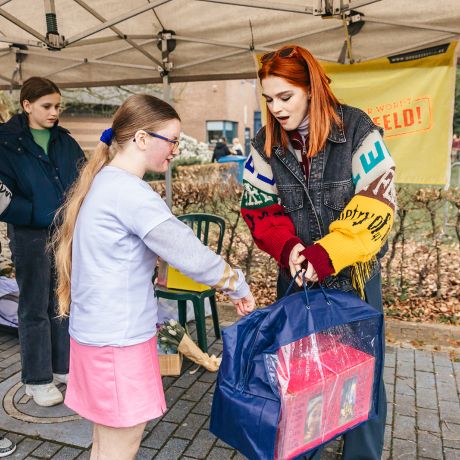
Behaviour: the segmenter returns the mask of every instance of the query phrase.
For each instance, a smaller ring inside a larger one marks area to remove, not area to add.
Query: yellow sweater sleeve
[[[342,212],[339,219],[331,223],[328,234],[317,242],[326,250],[330,258],[336,274],[346,267],[359,262],[367,262],[375,256],[383,245],[392,227],[394,216],[393,207],[378,199],[363,195],[357,194],[351,200]]]

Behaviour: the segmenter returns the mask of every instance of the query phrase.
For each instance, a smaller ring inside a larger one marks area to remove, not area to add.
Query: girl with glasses
[[[298,46],[286,46],[263,56],[258,75],[267,107],[267,124],[257,134],[253,142],[253,148],[245,166],[242,214],[258,247],[274,257],[279,264],[278,297],[284,296],[291,277],[301,268],[308,281],[347,291],[354,291],[377,309],[382,310],[381,283],[379,259],[383,254],[387,237],[391,229],[395,207],[394,163],[382,139],[382,130],[362,111],[339,102],[329,86],[330,80],[310,52]],[[343,459],[348,460],[378,460],[382,454],[386,413],[386,401],[382,380],[379,384],[378,418],[367,422],[344,435]],[[319,451],[306,458],[320,459]]]
[[[133,459],[138,450],[146,422],[162,415],[167,410],[158,363],[156,334],[157,304],[151,280],[158,256],[198,282],[217,287],[228,294],[240,315],[248,314],[254,307],[254,300],[241,271],[234,269],[197,239],[189,227],[175,218],[163,200],[142,178],[147,171],[165,172],[176,154],[180,128],[180,117],[170,105],[152,95],[132,95],[123,103],[114,116],[112,126],[104,132],[94,154],[83,169],[60,213],[62,223],[54,240],[58,279],[57,294],[60,316],[70,315],[70,369],[65,404],[94,423],[91,459]]]

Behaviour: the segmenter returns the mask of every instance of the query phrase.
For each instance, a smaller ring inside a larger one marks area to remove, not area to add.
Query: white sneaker
[[[10,440],[1,436],[0,437],[0,457],[4,457],[8,456],[13,453],[16,449],[16,445]]]
[[[48,384],[34,385],[26,385],[25,393],[33,398],[36,404],[40,406],[46,406],[44,407],[53,406],[62,403],[64,399],[62,394],[54,384],[53,382]]]
[[[59,374],[53,373],[53,383],[56,384],[62,383],[67,385],[68,379],[68,374]]]

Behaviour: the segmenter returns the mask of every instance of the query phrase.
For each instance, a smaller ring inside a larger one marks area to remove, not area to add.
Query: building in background
[[[216,142],[218,138],[224,136],[230,144],[236,136],[245,147],[248,154],[250,140],[261,126],[261,120],[260,103],[255,80],[225,80],[227,81],[197,82],[173,85],[173,95],[175,102],[175,106],[181,117],[184,132],[200,141],[212,144]]]
[[[226,80],[224,81],[179,83],[172,85],[172,101],[182,120],[182,132],[202,142],[213,144],[220,137],[225,136],[230,145],[233,138],[238,137],[248,153],[250,146],[250,140],[261,126],[260,103],[255,80]],[[65,110],[61,117],[61,124],[69,130],[86,152],[91,152],[97,143],[100,133],[111,124],[111,116],[124,99],[133,93],[147,92],[158,97],[162,96],[162,85],[148,85],[144,86],[109,88],[98,88],[67,90],[63,91]]]

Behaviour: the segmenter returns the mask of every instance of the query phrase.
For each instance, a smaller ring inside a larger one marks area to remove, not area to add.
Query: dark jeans
[[[16,270],[16,277],[19,288],[19,304],[18,309],[19,335],[21,350],[22,376],[22,382],[28,384],[44,384],[52,382],[54,373],[64,374],[68,372],[69,362],[69,345],[68,320],[56,319],[55,284],[54,268],[51,255],[45,250],[49,234],[47,229],[35,229],[18,226],[8,225],[8,233],[13,260]]]
[[[377,409],[377,417],[348,432],[343,435],[343,460],[380,460],[382,455],[384,439],[385,424],[387,411],[387,402],[382,371],[382,375],[379,384],[379,401]],[[365,290],[367,302],[379,311],[383,310],[381,290],[381,277],[379,272],[366,285]],[[283,277],[279,275],[277,287],[277,292],[278,298],[283,297],[290,282]],[[304,460],[320,460],[322,448],[320,448],[303,457]],[[301,289],[295,284],[293,292]],[[385,350],[383,336],[383,351]]]

